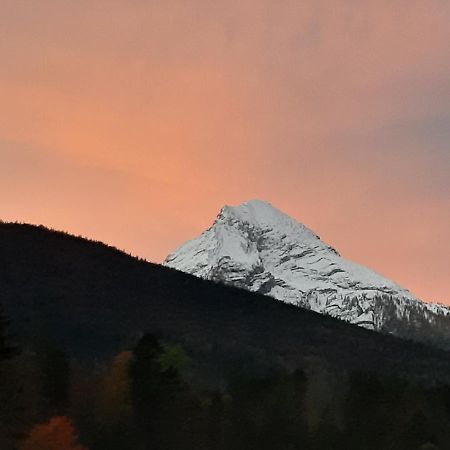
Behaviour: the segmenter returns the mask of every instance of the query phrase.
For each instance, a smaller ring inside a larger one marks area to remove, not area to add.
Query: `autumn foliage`
[[[52,417],[49,422],[44,424],[35,425],[31,431],[29,437],[25,440],[19,450],[89,450],[85,447],[77,444],[77,438],[75,433],[75,429],[71,421],[66,416]]]
[[[131,352],[124,351],[118,354],[114,359],[111,367],[106,374],[100,387],[99,392],[96,411],[97,421],[104,425],[108,424],[114,426],[121,422],[125,422],[131,417],[132,411],[129,382],[128,369],[131,359]]]

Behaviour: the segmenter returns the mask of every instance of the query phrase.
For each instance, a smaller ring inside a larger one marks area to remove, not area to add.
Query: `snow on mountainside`
[[[300,223],[265,202],[254,200],[235,207],[224,206],[212,226],[197,238],[188,242],[166,258],[164,265],[204,278],[227,283],[326,314],[369,328],[405,335],[412,329],[424,331],[429,325],[450,332],[450,308],[440,305],[421,302],[407,290],[367,268],[342,258],[336,250],[323,242],[316,234]]]

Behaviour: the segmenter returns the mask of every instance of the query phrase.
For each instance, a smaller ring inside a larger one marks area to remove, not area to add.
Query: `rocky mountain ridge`
[[[406,289],[365,267],[345,259],[332,247],[323,242],[313,231],[265,202],[253,200],[235,207],[224,206],[211,227],[197,238],[186,243],[166,258],[164,265],[204,278],[221,282],[274,297],[279,300],[335,317],[374,330],[393,333],[406,337],[420,333],[450,333],[450,308],[443,305],[422,302]]]

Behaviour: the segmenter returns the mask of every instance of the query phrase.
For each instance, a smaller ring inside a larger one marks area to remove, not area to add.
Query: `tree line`
[[[57,343],[48,338],[35,341],[33,348],[18,349],[8,331],[9,320],[0,310],[0,449],[5,450],[232,450],[357,449],[445,449],[450,441],[450,387],[446,385],[428,386],[398,378],[376,376],[368,372],[347,372],[330,367],[320,358],[313,359],[305,366],[289,372],[275,367],[261,376],[249,375],[241,365],[229,376],[226,385],[214,389],[201,387],[189,379],[189,358],[178,344],[161,341],[151,334],[144,335],[133,348],[118,353],[109,364],[88,365],[69,360]]]

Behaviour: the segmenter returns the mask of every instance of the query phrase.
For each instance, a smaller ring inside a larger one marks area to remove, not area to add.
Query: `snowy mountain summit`
[[[274,297],[279,300],[329,315],[372,329],[412,337],[425,332],[435,334],[442,329],[450,333],[450,307],[422,302],[407,290],[367,268],[344,259],[335,249],[326,244],[312,231],[292,218],[265,202],[253,199],[236,207],[228,206],[223,207],[212,226],[197,238],[184,244],[165,260],[164,265],[204,278],[222,282]]]

